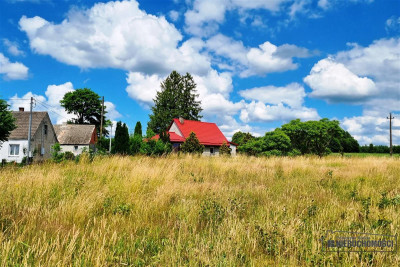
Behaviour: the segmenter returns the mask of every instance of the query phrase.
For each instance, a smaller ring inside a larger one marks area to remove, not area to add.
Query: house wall
[[[182,137],[183,137],[183,134],[182,133],[179,129],[175,122],[173,122],[169,130],[169,132],[174,132],[178,135]]]
[[[35,161],[40,161],[52,158],[51,157],[52,147],[57,141],[56,135],[50,119],[47,114],[40,124],[36,132],[32,135],[31,144],[31,150],[34,156],[33,159]],[[44,133],[44,128],[47,124],[47,134]]]
[[[205,146],[204,150],[202,154],[204,156],[219,156],[219,147],[217,146]],[[212,155],[210,152],[210,148],[212,147],[214,148],[214,152]]]
[[[236,146],[232,144],[230,144],[231,151],[231,155],[234,156],[236,156]]]
[[[71,152],[76,156],[82,153],[85,148],[87,152],[88,150],[89,152],[89,145],[60,145],[61,149],[61,152]],[[79,148],[75,149],[75,147],[76,146]]]
[[[28,141],[26,140],[10,140],[1,144],[0,153],[0,161],[5,160],[8,162],[14,162],[21,163],[22,159],[26,156],[28,145]],[[20,145],[19,150],[19,155],[17,156],[11,156],[10,153],[10,146],[11,144],[15,144]]]

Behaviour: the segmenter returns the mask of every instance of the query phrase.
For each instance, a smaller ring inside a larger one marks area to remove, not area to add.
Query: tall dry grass
[[[24,265],[29,266],[100,266],[153,265],[166,266],[187,265],[194,266],[203,265],[217,266],[317,265],[322,266],[345,265],[400,266],[400,253],[325,253],[321,251],[319,239],[326,229],[355,231],[394,235],[399,233],[400,217],[400,159],[380,158],[350,158],[330,157],[321,159],[312,157],[284,158],[259,158],[238,156],[234,158],[211,158],[173,155],[165,158],[133,157],[112,157],[98,158],[91,162],[83,158],[80,163],[66,162],[59,164],[49,163],[21,168],[11,167],[0,169],[0,266]]]

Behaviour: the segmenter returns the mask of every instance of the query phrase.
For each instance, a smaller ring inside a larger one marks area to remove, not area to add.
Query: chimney
[[[24,107],[19,107],[19,111],[22,112],[24,112]]]
[[[184,119],[181,117],[179,117],[179,122],[182,124],[184,124]]]

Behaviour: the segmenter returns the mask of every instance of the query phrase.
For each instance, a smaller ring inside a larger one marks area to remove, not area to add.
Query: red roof
[[[185,140],[186,139],[173,132],[168,132],[170,136],[170,141],[173,142],[184,142]],[[159,135],[158,134],[154,136],[150,139],[158,140],[159,139]]]
[[[183,135],[184,139],[185,139],[189,136],[191,132],[195,133],[201,144],[206,145],[210,145],[221,146],[225,141],[228,145],[229,142],[221,131],[215,123],[201,122],[200,121],[184,120],[182,125],[179,120],[179,119],[176,118],[172,121],[176,124]],[[173,141],[172,139],[171,137],[171,141]]]

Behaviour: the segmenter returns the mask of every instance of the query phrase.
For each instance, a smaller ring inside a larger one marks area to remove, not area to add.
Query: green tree
[[[320,157],[330,152],[329,146],[330,146],[332,141],[336,138],[340,140],[342,138],[343,130],[339,127],[339,122],[335,120],[331,121],[325,118],[318,121],[311,121],[301,122],[298,118],[297,120],[293,120],[289,123],[282,126],[282,131],[290,138],[293,149],[298,149],[303,154],[309,153],[310,154],[316,154],[320,156]]]
[[[89,88],[85,88],[81,89],[78,89],[74,91],[66,93],[63,98],[60,102],[61,106],[64,107],[68,114],[73,114],[77,117],[73,119],[69,122],[76,124],[92,124],[97,126],[95,127],[99,130],[101,123],[101,118],[102,102],[100,96]],[[103,116],[103,133],[108,136],[108,132],[106,128],[107,124],[105,114],[107,113],[105,105]]]
[[[9,109],[9,106],[5,100],[0,99],[0,148],[2,143],[2,142],[7,141],[10,134],[16,127],[15,123],[15,119],[12,113]]]
[[[262,155],[260,154],[269,155],[285,155],[292,149],[290,138],[279,128],[278,128],[271,132],[267,132],[263,137],[258,138],[254,138],[250,140],[241,146],[237,147],[240,152],[244,152],[250,155]]]
[[[132,136],[134,137],[130,137],[130,154],[135,155],[139,153],[142,146],[143,140],[142,136],[136,135]]]
[[[254,136],[249,133],[245,133],[240,131],[234,134],[232,138],[232,142],[238,144],[239,146],[243,145],[249,141],[255,138]]]
[[[138,136],[142,137],[142,126],[140,121],[138,121],[135,126],[134,131],[134,136]]]
[[[224,142],[219,149],[219,154],[224,155],[230,155],[231,153],[231,149],[227,143],[225,142]]]
[[[202,111],[201,102],[196,99],[200,96],[196,93],[196,85],[192,76],[188,73],[183,76],[174,70],[161,84],[161,91],[157,92],[156,98],[154,100],[154,105],[152,108],[152,114],[150,114],[150,120],[148,123],[148,128],[152,129],[156,134],[166,130],[173,118],[181,117],[190,120],[198,120],[202,117],[199,113]]]
[[[185,141],[180,147],[182,151],[182,152],[187,153],[199,153],[199,154],[203,153],[204,149],[204,146],[201,144],[200,143],[195,133],[193,132],[191,132],[189,136]]]
[[[125,123],[123,125],[121,121],[120,121],[118,122],[117,122],[114,140],[113,153],[116,154],[123,154],[125,155],[129,153],[130,146],[129,141],[129,137],[128,128]]]

